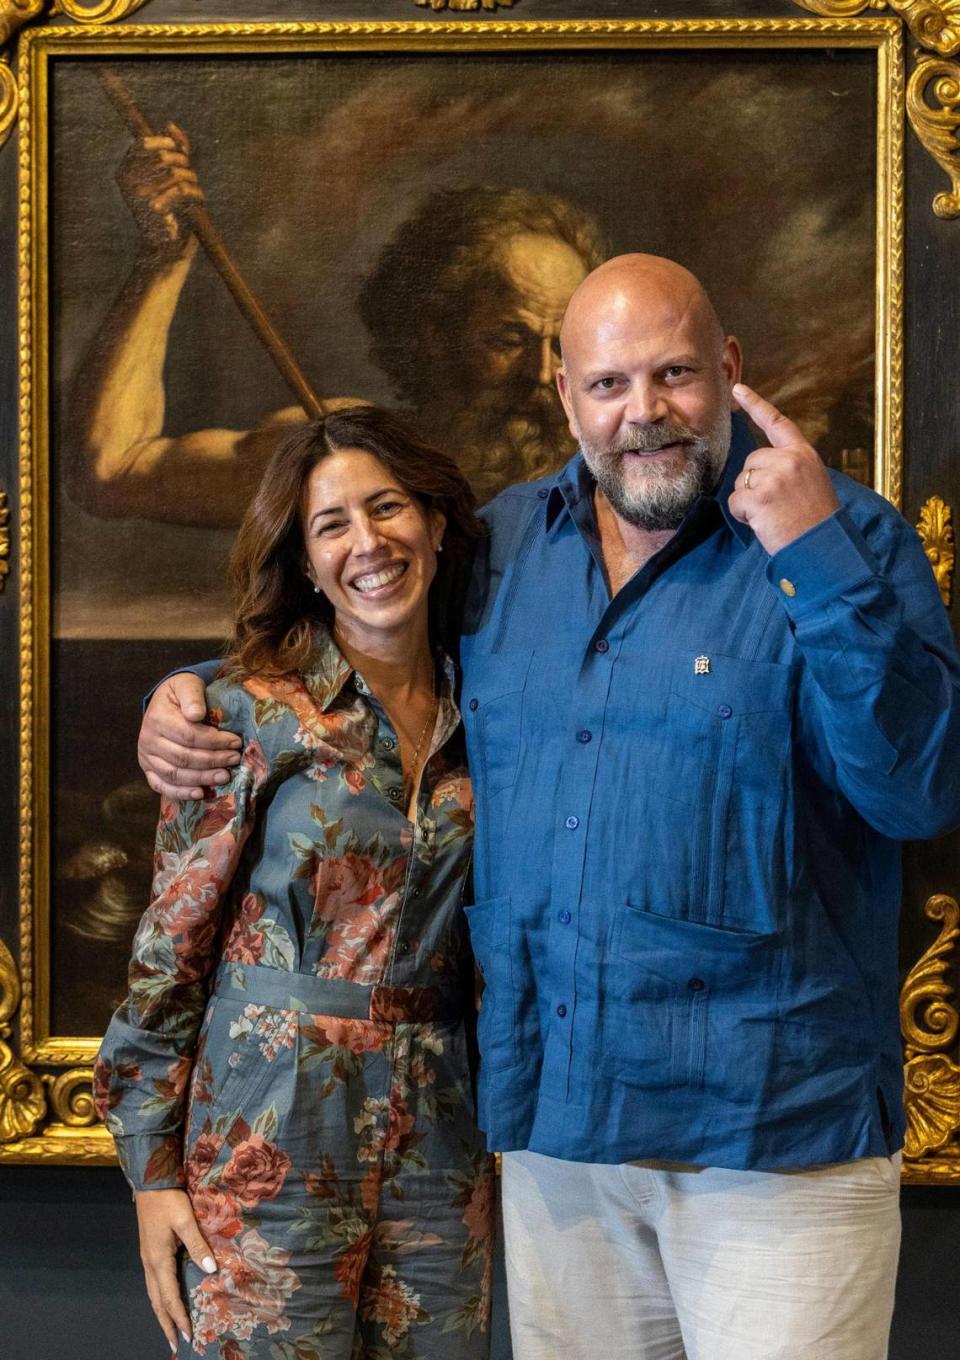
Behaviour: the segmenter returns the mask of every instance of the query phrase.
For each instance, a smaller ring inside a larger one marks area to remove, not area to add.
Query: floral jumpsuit
[[[473,976],[459,898],[472,847],[473,805],[449,667],[414,824],[406,816],[397,734],[365,684],[324,633],[302,681],[215,682],[207,691],[212,718],[244,737],[243,757],[229,784],[202,802],[163,805],[158,833],[153,898],[136,934],[127,997],[111,1021],[98,1060],[94,1084],[99,1108],[115,1138],[123,1168],[133,1188],[186,1187],[219,1269],[206,1277],[186,1259],[183,1280],[194,1338],[176,1353],[237,1360],[479,1360],[487,1354],[492,1235],[492,1168],[475,1121],[467,1035]]]

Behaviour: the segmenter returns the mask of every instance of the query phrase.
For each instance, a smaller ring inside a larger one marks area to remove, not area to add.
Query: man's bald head
[[[730,444],[731,387],[740,377],[740,349],[734,337],[724,335],[712,304],[698,279],[678,263],[648,254],[618,256],[595,269],[572,294],[561,329],[562,365],[556,380],[571,430],[601,491],[623,521],[647,530],[675,529],[696,497],[712,490],[720,476]]]
[[[700,281],[686,267],[666,258],[637,252],[613,257],[592,271],[575,290],[568,302],[561,331],[561,346],[564,357],[577,353],[579,343],[598,331],[629,324],[643,329],[645,316],[661,318],[666,313],[688,318],[720,349],[724,340],[724,332],[712,303]]]

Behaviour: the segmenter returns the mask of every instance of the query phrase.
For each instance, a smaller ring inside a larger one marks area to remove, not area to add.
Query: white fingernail
[[[181,1334],[184,1340],[189,1344],[191,1339],[189,1333],[185,1330],[181,1328]]]
[[[209,1255],[204,1257],[201,1263],[204,1270],[208,1273],[215,1273],[217,1269],[216,1262],[212,1256]]]

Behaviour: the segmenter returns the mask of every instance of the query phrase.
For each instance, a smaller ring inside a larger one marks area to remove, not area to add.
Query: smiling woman
[[[177,1354],[223,1355],[223,1342],[241,1343],[249,1360],[293,1352],[307,1360],[377,1353],[403,1342],[410,1357],[483,1360],[488,1350],[491,1226],[490,1162],[474,1120],[465,1021],[472,1008],[472,964],[459,900],[472,846],[473,806],[446,642],[454,636],[457,586],[480,532],[467,482],[449,459],[415,439],[393,415],[359,406],[298,429],[280,442],[249,508],[232,558],[237,605],[234,644],[206,698],[212,720],[242,736],[244,749],[229,782],[210,799],[162,806],[152,900],[136,936],[129,994],[108,1028],[96,1069],[96,1096],[135,1194],[148,1292],[160,1325]],[[174,1261],[178,1242],[189,1253],[179,1282]]]

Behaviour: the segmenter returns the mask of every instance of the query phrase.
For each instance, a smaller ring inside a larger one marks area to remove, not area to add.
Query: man
[[[503,1204],[512,1336],[516,1360],[623,1355],[653,1360],[878,1360],[886,1353],[899,1239],[899,1152],[904,1130],[896,973],[901,838],[936,835],[960,821],[960,663],[928,564],[914,532],[878,495],[828,470],[790,421],[740,382],[741,356],[696,279],[672,262],[634,254],[601,265],[573,295],[564,320],[559,392],[581,451],[556,477],[507,491],[488,509],[491,535],[478,570],[463,645],[463,710],[477,795],[476,902],[468,911],[475,954],[487,982],[480,1017],[480,1122],[503,1157]],[[154,788],[193,784],[208,762],[223,763],[224,738],[169,717],[176,705],[203,712],[195,676],[164,684],[143,727],[142,761]],[[753,417],[767,443],[751,451],[746,431],[736,407]]]
[[[514,480],[532,478],[559,467],[572,450],[552,384],[559,359],[559,326],[571,292],[604,255],[597,225],[564,199],[525,191],[477,187],[433,193],[388,243],[360,295],[360,312],[372,335],[372,350],[423,436],[459,457],[480,499],[486,499]],[[197,239],[182,225],[182,209],[203,199],[186,136],[173,124],[166,133],[136,141],[119,169],[119,186],[140,230],[141,250],[130,275],[77,373],[72,404],[70,493],[85,509],[102,516],[136,516],[215,529],[237,525],[283,430],[306,419],[300,406],[267,414],[254,430],[208,429],[176,436],[165,432],[164,368],[171,325],[197,249]],[[364,397],[326,397],[329,408],[364,401]]]

